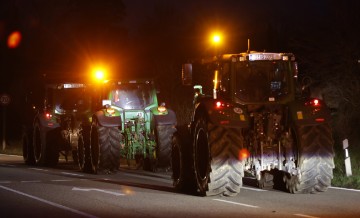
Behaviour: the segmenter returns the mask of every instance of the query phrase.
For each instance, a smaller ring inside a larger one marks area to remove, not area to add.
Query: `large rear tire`
[[[91,156],[92,168],[95,173],[102,172],[109,174],[112,173],[116,173],[120,165],[120,160],[121,138],[122,136],[118,127],[108,127],[100,126],[96,121],[92,124],[90,138],[91,146]]]
[[[25,164],[30,165],[34,165],[35,163],[34,151],[33,146],[33,132],[27,128],[25,126],[24,128],[22,138],[23,153],[23,157]]]
[[[44,133],[41,132],[40,124],[39,123],[35,123],[34,127],[33,138],[33,152],[36,164],[39,165],[51,166],[55,166],[58,164],[59,158],[59,152],[58,145],[60,134],[60,132],[56,129],[52,129]]]
[[[242,179],[244,175],[244,165],[243,161],[239,160],[239,153],[243,145],[243,139],[240,129],[230,128],[226,128],[222,126],[217,126],[207,122],[205,118],[201,117],[197,121],[195,125],[193,153],[194,167],[197,186],[200,195],[207,196],[216,195],[235,196],[239,193],[242,186]]]
[[[186,126],[181,126],[183,127],[178,127],[177,131],[173,134],[172,139],[171,160],[173,185],[177,191],[182,192],[189,193],[191,194],[196,193],[197,187],[197,183],[196,185],[194,171],[192,167],[193,159],[192,161],[193,156],[190,149],[191,141],[191,137],[188,131]]]
[[[332,131],[329,124],[320,124],[322,125],[310,126],[300,126],[295,128],[297,147],[298,151],[297,166],[300,171],[299,175],[293,175],[285,174],[284,179],[288,191],[292,193],[313,193],[326,191],[331,184],[331,181],[333,177],[334,159],[334,153],[333,146],[334,142],[332,138]]]
[[[90,144],[90,128],[88,127],[83,127],[81,131],[79,132],[78,145],[78,150],[77,148],[78,156],[78,162],[80,170],[87,173],[92,173],[91,155]]]

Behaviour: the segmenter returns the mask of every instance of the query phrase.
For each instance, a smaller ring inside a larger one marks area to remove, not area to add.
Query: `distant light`
[[[15,31],[11,33],[8,37],[8,39],[7,44],[9,48],[14,49],[12,48],[17,48],[19,45],[21,41],[22,37],[20,32],[19,31]]]

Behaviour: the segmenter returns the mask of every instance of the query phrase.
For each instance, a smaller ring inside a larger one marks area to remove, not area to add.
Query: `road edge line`
[[[99,218],[95,216],[78,210],[61,205],[44,199],[34,196],[18,191],[4,186],[0,185],[0,189],[1,188],[8,191],[13,192],[17,194],[25,196],[39,201],[50,205],[56,207],[69,211],[70,211],[76,214],[91,218]]]

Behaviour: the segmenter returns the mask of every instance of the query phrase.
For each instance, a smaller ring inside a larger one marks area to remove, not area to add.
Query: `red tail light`
[[[218,108],[226,108],[224,107],[228,108],[232,106],[229,104],[229,103],[221,101],[216,101],[215,103],[215,107]]]
[[[318,99],[314,99],[313,102],[312,100],[313,106],[320,106],[320,103]]]
[[[315,98],[316,99],[313,99],[305,103],[306,106],[320,107],[321,105],[321,104],[320,100]]]
[[[45,116],[48,120],[49,119],[52,117],[52,114],[48,113],[46,113]]]

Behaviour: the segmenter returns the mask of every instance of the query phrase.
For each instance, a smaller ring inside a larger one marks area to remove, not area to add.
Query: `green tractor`
[[[78,140],[82,130],[82,126],[89,122],[92,114],[91,105],[91,99],[87,93],[85,84],[79,83],[54,83],[45,85],[44,105],[39,109],[34,105],[35,116],[32,123],[26,127],[23,136],[23,155],[25,163],[31,165],[35,164],[39,165],[54,166],[58,164],[60,154],[63,154],[67,161],[70,154],[76,163],[78,162]]]
[[[83,154],[84,166],[89,166],[88,162],[95,173],[101,171],[108,173],[114,172],[119,168],[120,162],[120,157],[126,159],[128,164],[133,160],[137,160],[138,168],[141,164],[145,170],[169,169],[171,162],[171,142],[172,136],[175,131],[176,121],[176,114],[171,110],[166,108],[164,104],[158,105],[157,92],[152,81],[133,81],[108,82],[99,89],[102,105],[102,109],[94,113],[92,117],[91,128],[87,131],[83,131],[82,137]]]
[[[297,80],[298,69],[294,54],[286,53],[247,52],[245,53],[219,55],[215,57],[183,65],[183,85],[189,85],[194,84],[194,101],[190,125],[184,130],[179,127],[173,138],[172,151],[173,181],[176,188],[183,191],[197,192],[203,196],[214,195],[235,196],[240,192],[244,176],[252,176],[261,188],[270,187],[282,188],[292,193],[311,193],[327,191],[333,177],[334,159],[332,132],[330,125],[331,120],[330,111],[322,100],[310,97]]]

